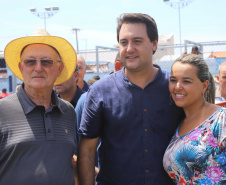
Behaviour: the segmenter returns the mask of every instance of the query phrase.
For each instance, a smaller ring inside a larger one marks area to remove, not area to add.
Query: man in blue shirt
[[[118,20],[117,37],[120,48],[120,57],[122,62],[125,67],[120,71],[106,77],[92,85],[87,94],[86,100],[79,132],[81,136],[78,154],[78,168],[79,180],[81,185],[91,185],[94,180],[95,151],[98,144],[98,139],[101,138],[101,143],[98,151],[99,155],[99,163],[100,171],[96,179],[97,185],[106,185],[110,184],[119,185],[168,185],[173,183],[164,171],[162,165],[162,159],[166,148],[175,130],[183,116],[183,111],[170,102],[170,96],[168,88],[169,74],[161,70],[159,66],[153,65],[152,58],[157,48],[158,38],[158,32],[156,24],[153,18],[145,14],[134,14],[122,14]]]

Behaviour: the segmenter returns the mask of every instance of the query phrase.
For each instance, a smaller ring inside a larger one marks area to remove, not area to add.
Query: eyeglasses
[[[41,66],[45,68],[48,68],[53,66],[53,63],[57,62],[61,62],[60,61],[49,59],[26,59],[22,60],[22,61],[26,67],[32,67],[36,66],[38,60],[41,62]]]

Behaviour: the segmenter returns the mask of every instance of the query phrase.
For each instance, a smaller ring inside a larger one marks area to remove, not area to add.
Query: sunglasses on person
[[[41,62],[41,66],[45,68],[48,68],[53,66],[53,63],[57,62],[61,62],[60,61],[49,59],[26,59],[22,60],[22,61],[26,67],[32,67],[36,66],[38,60]]]

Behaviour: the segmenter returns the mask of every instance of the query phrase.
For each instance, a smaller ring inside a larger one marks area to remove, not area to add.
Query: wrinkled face
[[[202,83],[198,77],[197,74],[197,67],[194,66],[189,64],[184,64],[180,62],[176,62],[172,67],[171,75],[169,85],[169,90],[173,99],[175,102],[177,106],[185,108],[193,105],[197,103],[197,102],[204,101],[203,96],[203,94],[208,86],[209,82],[208,80]]]
[[[81,59],[83,58],[78,57],[77,60],[79,71],[79,82],[83,81],[85,73],[86,73],[86,67],[83,60]]]
[[[37,59],[36,64],[37,65],[31,66],[26,66],[24,62],[19,62],[19,67],[23,77],[25,86],[25,89],[32,89],[39,90],[47,88],[53,88],[53,84],[54,84],[57,78],[61,73],[63,69],[63,63],[61,62],[54,62],[52,66],[50,67],[44,67],[41,63],[40,59],[50,59],[55,61],[59,61],[60,60],[59,56],[55,50],[49,46],[48,45],[40,44],[34,44],[27,46],[24,50],[21,56],[21,61],[25,60],[26,59]]]
[[[221,94],[226,94],[226,65],[222,65],[220,69],[220,73],[221,74],[217,75],[217,79],[219,83],[220,87]]]
[[[79,76],[78,71],[74,72],[70,79],[69,79],[65,82],[61,84],[54,86],[57,93],[62,94],[70,93],[71,90],[76,86]]]
[[[146,29],[146,25],[142,23],[127,23],[129,24],[124,23],[121,28],[119,35],[120,57],[123,64],[128,71],[136,71],[145,70],[148,66],[152,65],[152,61],[153,51],[155,51],[157,47],[157,41],[151,42],[147,34]]]

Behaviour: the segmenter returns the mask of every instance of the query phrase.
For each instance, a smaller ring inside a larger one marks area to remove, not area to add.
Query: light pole
[[[190,4],[193,0],[163,0],[163,2],[164,2],[168,5],[173,8],[178,9],[179,19],[179,30],[180,42],[180,46],[181,44],[181,29],[180,14],[180,9],[185,7]]]
[[[54,15],[59,11],[59,7],[46,7],[44,12],[40,12],[36,11],[36,8],[30,8],[30,12],[37,16],[38,17],[42,19],[44,19],[44,27],[46,31],[46,19],[52,17]]]
[[[77,48],[77,52],[79,52],[78,39],[77,32],[81,30],[77,28],[73,28],[72,31],[74,31],[76,35],[76,40]]]

